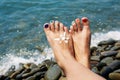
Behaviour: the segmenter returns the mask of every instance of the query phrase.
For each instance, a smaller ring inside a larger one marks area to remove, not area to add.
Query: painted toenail
[[[76,24],[75,23],[75,21],[72,21],[72,25]]]
[[[47,27],[49,26],[47,22],[44,26],[44,28],[49,28]]]
[[[88,20],[89,19],[86,18],[82,19],[82,21],[86,23]]]
[[[79,22],[79,19],[77,17],[76,21]]]
[[[53,23],[54,21],[55,20],[50,20],[50,23]]]

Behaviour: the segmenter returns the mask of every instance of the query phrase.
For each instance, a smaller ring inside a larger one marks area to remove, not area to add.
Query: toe
[[[58,24],[60,25],[60,31],[63,32],[64,31],[64,27],[63,23]]]
[[[80,19],[78,18],[75,20],[77,25],[78,31],[81,31],[82,29],[80,21]]]
[[[70,26],[70,28],[69,32],[73,34],[74,32],[73,26]]]
[[[55,31],[59,31],[59,22],[57,21],[55,21]]]
[[[69,32],[67,27],[64,27],[65,32],[68,34]]]
[[[50,29],[50,24],[48,23],[46,23],[42,26],[44,27],[44,31],[49,31]]]
[[[54,31],[55,30],[54,21],[52,21],[51,23],[50,21],[51,30]]]
[[[87,17],[83,17],[82,20],[83,29],[87,29],[88,30],[89,29],[90,31],[89,22],[89,21]]]
[[[75,21],[72,21],[72,25],[75,32],[76,31],[77,33],[78,29]]]

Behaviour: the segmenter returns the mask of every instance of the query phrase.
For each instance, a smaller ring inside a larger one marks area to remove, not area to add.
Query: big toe
[[[45,33],[50,30],[50,26],[49,23],[46,23],[43,25]]]
[[[87,17],[84,17],[80,20],[82,20],[83,29],[85,29],[90,30],[89,21]]]

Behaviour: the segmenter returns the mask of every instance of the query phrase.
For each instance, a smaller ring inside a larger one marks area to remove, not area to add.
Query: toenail
[[[86,18],[82,19],[82,21],[86,23],[88,20],[89,19]]]
[[[76,24],[75,23],[75,21],[72,21],[72,25]]]
[[[54,21],[55,20],[50,20],[50,23],[53,23]]]
[[[77,17],[76,21],[79,22],[79,19]]]
[[[44,26],[44,28],[49,28],[47,27],[49,26],[47,22]]]

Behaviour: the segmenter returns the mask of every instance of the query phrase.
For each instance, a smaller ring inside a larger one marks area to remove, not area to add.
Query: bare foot
[[[91,34],[89,24],[88,18],[84,17],[80,20],[78,17],[74,22],[73,22],[71,27],[70,28],[70,32],[72,35],[73,41],[75,52],[75,57],[77,61],[85,66],[85,67],[90,68],[90,64],[89,60],[90,54],[90,46]]]
[[[72,39],[71,35],[70,35],[68,30],[67,27],[66,27],[61,23],[57,21],[50,23],[46,23],[44,26],[44,31],[46,35],[48,41],[53,50],[55,58],[59,66],[64,69],[65,67],[67,68],[68,66],[65,66],[70,64],[71,66],[70,61],[75,61],[73,54],[74,56],[73,46]]]

